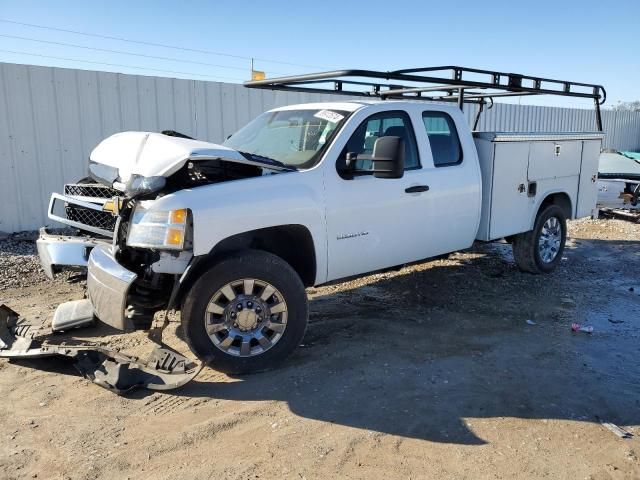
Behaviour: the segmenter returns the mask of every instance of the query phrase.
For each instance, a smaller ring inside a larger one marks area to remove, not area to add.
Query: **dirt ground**
[[[10,362],[0,359],[0,478],[138,479],[399,478],[511,478],[640,479],[640,226],[617,220],[571,222],[568,248],[560,268],[550,276],[523,275],[513,266],[507,244],[479,245],[470,250],[441,259],[340,284],[309,290],[311,321],[303,344],[284,367],[272,372],[236,378],[206,369],[187,387],[167,393],[140,391],[121,398],[83,379],[65,361],[49,360]],[[83,283],[48,282],[39,274],[1,291],[0,300],[30,319],[48,320],[58,302],[83,297]],[[109,340],[129,353],[142,354],[151,349],[143,331],[127,335],[113,335]],[[635,434],[632,439],[620,439],[599,422],[612,422]],[[594,326],[594,334],[571,333],[572,321]],[[180,346],[178,323],[173,323],[170,344]],[[106,333],[90,329],[74,333],[78,337]]]

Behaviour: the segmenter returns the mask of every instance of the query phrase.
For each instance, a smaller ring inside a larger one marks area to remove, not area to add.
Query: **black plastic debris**
[[[29,359],[60,355],[74,359],[74,365],[81,374],[92,382],[117,394],[123,394],[137,388],[145,388],[153,390],[168,390],[178,388],[193,380],[202,369],[202,365],[192,362],[182,355],[163,345],[155,349],[145,362],[136,357],[124,354],[93,343],[67,341],[59,343],[51,343],[40,327],[25,323],[19,322],[19,315],[4,305],[0,305],[0,357],[16,359]]]

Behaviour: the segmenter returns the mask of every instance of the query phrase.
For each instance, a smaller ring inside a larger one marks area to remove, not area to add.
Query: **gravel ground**
[[[640,225],[617,220],[584,220],[570,223],[566,254],[556,272],[541,277],[522,273],[514,266],[509,244],[482,244],[444,258],[309,290],[310,322],[302,347],[278,370],[250,376],[232,377],[207,369],[183,389],[166,392],[141,391],[121,398],[80,378],[65,362],[50,360],[0,362],[0,479],[34,478],[91,479],[134,478],[172,479],[347,478],[423,478],[490,479],[503,478],[640,479]],[[27,318],[47,322],[58,303],[83,297],[83,286],[60,277],[48,282],[39,270],[32,243],[19,237],[0,241],[2,287],[0,300]],[[73,332],[76,339],[108,341],[112,346],[142,356],[152,348],[144,332],[118,333],[100,326]],[[165,339],[169,345],[185,352],[178,318],[173,319]],[[599,422],[613,422],[635,435],[621,440]],[[593,325],[593,335],[571,333],[571,322]]]
[[[37,250],[35,241],[38,237],[38,232],[34,231],[26,231],[7,235],[0,235],[0,291],[11,288],[24,287],[40,283],[48,281],[41,267],[37,254]],[[62,273],[59,278],[64,281],[69,277],[69,273]],[[66,230],[60,230],[54,233],[67,234],[73,233]]]
[[[0,241],[0,290],[11,288],[22,287],[46,281],[46,277],[42,271],[37,255],[35,240],[38,234],[34,232],[22,232],[24,233],[14,234],[9,236],[5,239]]]

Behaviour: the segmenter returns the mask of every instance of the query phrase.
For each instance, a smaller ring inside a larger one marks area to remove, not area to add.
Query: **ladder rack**
[[[600,107],[606,100],[606,90],[600,85],[575,82],[456,66],[442,66],[405,69],[392,71],[380,71],[356,69],[348,69],[244,82],[245,87],[300,92],[325,93],[374,98],[456,102],[462,110],[464,103],[480,103],[479,116],[488,100],[492,106],[494,98],[501,97],[540,95],[552,95],[593,99],[596,115],[597,130],[602,131],[602,121]]]

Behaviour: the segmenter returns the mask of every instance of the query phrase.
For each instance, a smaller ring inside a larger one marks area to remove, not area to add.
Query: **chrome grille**
[[[113,216],[110,212],[102,212],[89,209],[67,203],[65,206],[65,211],[68,219],[74,221],[87,225],[111,231],[114,231],[117,218]]]
[[[86,208],[70,203],[65,203],[65,212],[68,219],[74,221],[90,226],[110,231],[114,231],[117,219],[109,212],[98,211]],[[94,198],[96,203],[102,203],[106,199],[110,199],[118,195],[118,191],[110,187],[95,183],[96,184],[65,184],[64,191],[67,196],[80,197],[84,200],[91,202]]]
[[[104,199],[109,199],[120,194],[116,189],[99,184],[66,184],[64,188],[65,195],[88,197]]]

